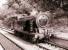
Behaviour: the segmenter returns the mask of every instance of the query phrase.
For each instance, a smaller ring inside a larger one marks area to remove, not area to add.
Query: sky
[[[7,4],[8,0],[0,0],[0,9],[4,9],[6,4]]]

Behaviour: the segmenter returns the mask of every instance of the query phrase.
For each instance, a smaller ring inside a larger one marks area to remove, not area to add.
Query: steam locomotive
[[[45,30],[45,25],[46,25],[49,19],[49,15],[48,17],[49,14],[47,13],[43,13],[45,14],[41,13],[43,14],[39,13],[41,14],[36,17],[32,16],[24,16],[17,18],[19,17],[10,17],[9,20],[11,20],[7,23],[9,23],[8,27],[9,25],[10,29],[13,29],[15,33],[14,34],[14,35],[23,37],[24,38],[30,41],[37,42],[39,40],[40,40],[44,39],[47,35],[48,39],[51,35],[48,34],[46,28]],[[48,14],[48,15],[47,16],[47,14]],[[10,23],[10,21],[11,21],[11,22]]]

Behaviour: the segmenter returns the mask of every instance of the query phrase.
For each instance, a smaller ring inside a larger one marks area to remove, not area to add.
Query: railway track
[[[49,50],[46,48],[38,46],[40,45],[35,44],[35,47],[38,48],[38,50]],[[5,29],[0,27],[2,30],[11,34],[11,33],[10,29],[8,32],[7,28],[5,31]],[[11,39],[10,38],[10,40],[11,40]],[[37,46],[38,47],[36,47],[36,46]]]
[[[63,47],[51,42],[47,42],[45,43],[41,43],[37,44],[38,46],[44,49],[45,48],[47,48],[47,50],[68,50],[68,48]]]
[[[51,41],[50,41],[43,43],[39,43],[35,44],[39,49],[40,50],[68,50],[68,48],[58,45]],[[5,31],[9,33],[12,33],[6,29],[0,27],[3,31]]]
[[[67,50],[62,48],[61,48],[54,45],[53,45],[46,43],[42,43],[38,44],[38,46],[43,48],[43,50],[46,48],[48,49],[46,50]]]

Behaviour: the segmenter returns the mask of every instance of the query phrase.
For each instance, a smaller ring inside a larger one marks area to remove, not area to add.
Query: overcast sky
[[[6,3],[7,5],[8,0],[0,0],[0,9],[4,9],[7,8]]]

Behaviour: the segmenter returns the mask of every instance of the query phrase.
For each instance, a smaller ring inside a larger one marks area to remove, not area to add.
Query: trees
[[[8,8],[12,8],[16,10],[18,11],[16,12],[23,13],[25,11],[30,12],[34,9],[38,10],[39,11],[45,11],[49,9],[48,7],[47,9],[48,5],[46,4],[50,4],[48,2],[48,0],[9,0],[8,6],[10,7]]]

